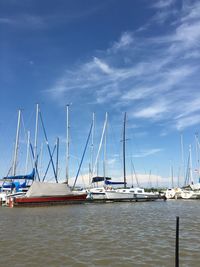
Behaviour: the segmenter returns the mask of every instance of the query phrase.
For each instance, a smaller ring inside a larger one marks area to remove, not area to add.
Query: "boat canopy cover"
[[[63,183],[56,183],[38,182],[34,181],[30,187],[26,194],[26,197],[37,197],[56,196],[62,196],[71,195],[73,194],[68,185]]]
[[[127,183],[121,182],[117,182],[107,181],[106,179],[105,184],[108,185],[116,185],[121,184],[125,184]]]
[[[105,180],[108,181],[106,180],[111,180],[111,178],[109,177],[104,177],[96,176],[98,177],[93,177],[92,179],[92,183],[101,182]]]
[[[23,179],[24,180],[34,180],[35,174],[35,169],[33,169],[32,173],[28,175],[21,175],[13,176],[5,177],[2,179],[7,179],[12,180],[16,179],[17,180]]]
[[[27,184],[26,186],[26,182],[25,182],[21,184],[20,183],[19,181],[15,181],[13,182],[4,182],[4,184],[2,186],[3,189],[14,189],[15,187],[16,191],[16,192],[20,191],[21,188],[26,188]]]

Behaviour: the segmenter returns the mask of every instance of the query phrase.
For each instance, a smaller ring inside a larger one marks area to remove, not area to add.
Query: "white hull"
[[[184,190],[181,194],[181,197],[184,199],[200,199],[200,191],[185,190],[185,192]]]
[[[179,188],[175,188],[177,189],[167,189],[165,193],[165,197],[168,199],[178,199],[182,198],[181,196],[182,190]]]
[[[138,190],[130,189],[117,189],[119,190],[111,191],[107,191],[105,192],[107,201],[108,200],[119,201],[151,201],[155,200],[159,198],[159,196],[158,194],[145,192],[144,191],[143,189]],[[141,192],[136,192],[138,191],[143,191]]]
[[[106,199],[105,189],[104,187],[100,188],[102,187],[98,188],[93,188],[88,191],[87,199],[92,200],[102,200]]]

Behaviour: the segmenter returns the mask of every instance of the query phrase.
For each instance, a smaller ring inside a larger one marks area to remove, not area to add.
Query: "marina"
[[[200,124],[200,0],[194,0],[85,0],[42,0],[0,0],[0,198],[0,267],[168,267],[200,267],[200,262]]]

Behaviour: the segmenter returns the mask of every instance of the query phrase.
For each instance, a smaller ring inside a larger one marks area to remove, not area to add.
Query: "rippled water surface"
[[[176,216],[180,216],[180,267],[200,267],[200,201],[187,201],[175,200],[173,201],[163,201],[144,203],[117,203],[73,205],[54,207],[26,208],[0,208],[0,266],[12,267],[35,266],[49,267],[66,266],[109,266],[124,267],[128,266],[169,267],[175,266],[174,262],[175,248],[175,238]]]

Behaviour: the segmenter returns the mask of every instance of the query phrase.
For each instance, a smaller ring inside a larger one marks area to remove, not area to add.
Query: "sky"
[[[98,158],[98,174],[103,176],[103,162],[105,157],[106,175],[119,180],[123,178],[122,152],[122,138],[124,114],[127,114],[126,129],[126,170],[129,184],[138,182],[144,186],[171,186],[173,181],[175,185],[184,183],[186,177],[189,149],[191,145],[191,167],[194,183],[198,179],[199,147],[198,135],[200,122],[200,2],[193,0],[85,0],[52,1],[24,0],[0,0],[0,173],[0,177],[7,176],[12,165],[17,123],[18,109],[22,110],[17,166],[17,172],[21,174],[27,171],[26,162],[27,131],[30,131],[32,145],[34,141],[36,103],[39,104],[51,152],[55,144],[56,138],[59,137],[59,181],[65,180],[66,158],[66,105],[69,105],[69,129],[70,135],[69,170],[70,180],[72,184],[77,173],[91,125],[93,114],[95,112],[94,147],[92,154],[92,142],[90,137],[78,180],[80,184],[85,184],[88,176],[89,164],[97,158],[106,112],[109,116],[106,131],[106,145],[103,145]],[[40,166],[41,176],[44,174],[49,161],[49,157],[41,122],[39,122],[37,149]],[[53,177],[51,166],[47,176],[50,181]],[[32,168],[30,154],[28,173]]]

